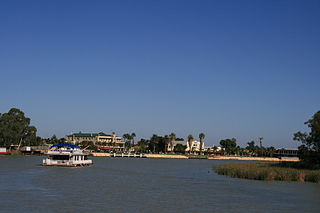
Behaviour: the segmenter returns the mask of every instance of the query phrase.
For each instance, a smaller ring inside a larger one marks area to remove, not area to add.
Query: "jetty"
[[[122,157],[141,158],[147,158],[144,154],[140,153],[141,154],[131,153],[120,153],[116,154],[118,153],[114,153],[109,156],[114,157],[120,157],[124,158]]]

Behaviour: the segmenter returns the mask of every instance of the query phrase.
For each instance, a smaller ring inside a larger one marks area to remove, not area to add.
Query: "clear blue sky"
[[[236,137],[240,146],[264,136],[264,146],[295,147],[299,144],[292,141],[293,132],[307,130],[303,122],[310,118],[320,107],[320,1],[262,1],[257,0],[247,1],[172,1],[88,1],[75,0],[47,1],[0,1],[0,112],[6,112],[14,106],[24,111],[38,129],[38,134],[43,137],[50,137],[54,134],[61,137],[73,132],[115,132],[119,134],[135,132],[139,138],[149,138],[153,133],[163,135],[174,132],[180,137],[187,138],[188,133],[197,136],[201,131],[206,134],[206,145],[217,145],[221,139]]]

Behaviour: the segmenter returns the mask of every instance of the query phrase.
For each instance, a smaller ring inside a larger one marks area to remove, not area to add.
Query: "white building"
[[[186,146],[186,150],[184,151],[189,152],[191,150],[193,152],[201,151],[200,150],[200,141],[198,141],[194,140],[194,142],[193,140],[191,144],[191,148],[190,150],[189,143],[186,141],[175,141],[173,142],[173,146],[172,148],[170,143],[169,142],[167,149],[168,152],[170,152],[174,150],[174,147],[178,144],[182,144],[180,145]]]
[[[102,132],[98,133],[84,133],[78,132],[80,133],[74,133],[70,135],[66,136],[66,141],[69,143],[75,144],[79,144],[83,142],[93,142],[93,144],[98,145],[110,145],[120,147],[124,147],[124,141],[122,141],[122,137],[118,136],[114,133],[113,133],[110,135],[106,134]]]

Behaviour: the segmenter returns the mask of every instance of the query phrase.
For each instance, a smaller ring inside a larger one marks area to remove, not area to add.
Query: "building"
[[[298,157],[298,148],[279,148],[281,149],[277,149],[275,155],[276,156],[281,158],[282,157],[296,157],[294,158]]]
[[[105,149],[116,149],[120,150],[124,148],[125,141],[122,141],[122,137],[118,136],[114,133],[110,135],[106,134],[102,132],[98,133],[84,133],[80,132],[78,133],[74,133],[70,135],[66,136],[66,141],[69,143],[76,144],[80,144],[84,142],[92,142],[92,143],[100,148]]]
[[[187,141],[173,141],[173,146],[172,148],[170,143],[169,142],[167,149],[168,152],[173,151],[175,146],[178,144],[180,144],[184,146],[186,146],[186,150],[184,151],[189,152],[190,149],[189,144]],[[192,141],[191,147],[191,151],[194,152],[199,152],[200,150],[200,141],[193,140],[195,141]]]

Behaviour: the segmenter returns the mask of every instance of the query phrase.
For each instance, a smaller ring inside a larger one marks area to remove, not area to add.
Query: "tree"
[[[188,140],[189,150],[189,154],[191,154],[192,148],[192,143],[194,139],[194,138],[191,134],[189,135],[188,136]]]
[[[97,150],[97,146],[91,141],[83,141],[80,143],[80,147],[83,149],[96,150]]]
[[[236,152],[237,147],[236,143],[236,139],[234,138],[230,139],[224,139],[220,141],[220,144],[227,154],[235,154]]]
[[[138,141],[137,146],[138,144],[138,151],[143,153],[147,151],[149,141],[144,139],[140,139],[142,140]]]
[[[134,139],[136,136],[135,132],[134,134],[133,132],[130,136],[130,138],[132,141],[132,146],[134,146]]]
[[[15,108],[11,108],[8,113],[0,114],[0,146],[9,147],[7,146],[14,145],[23,145],[27,143],[31,143],[37,142],[36,135],[37,130],[35,126],[30,126],[30,118],[26,117],[25,116],[24,112],[23,112],[19,109]]]
[[[174,147],[174,152],[179,153],[185,153],[185,151],[187,147],[186,145],[178,144]]]
[[[204,143],[205,134],[204,133],[200,133],[199,135],[200,143],[200,153],[201,155],[202,151]]]
[[[171,133],[169,137],[170,137],[170,143],[171,151],[174,151],[173,146],[173,144],[176,139],[176,134],[175,133]]]
[[[257,148],[259,147],[255,146],[255,141],[251,141],[251,142],[246,143],[249,145],[245,148],[250,152],[248,153],[252,156],[258,155],[257,154]]]
[[[165,135],[163,139],[164,145],[165,146],[164,151],[166,153],[168,149],[168,145],[170,141],[170,139],[168,135]]]
[[[60,144],[60,140],[55,136],[57,135],[53,135],[50,139],[50,143],[53,144]]]
[[[272,147],[267,147],[266,150],[266,156],[271,157],[273,157],[276,151],[275,147],[270,146]]]
[[[125,148],[128,152],[131,147],[131,135],[127,133],[123,135],[123,137],[125,140]]]
[[[149,146],[149,150],[152,150],[153,153],[157,152],[155,151],[159,152],[159,136],[155,134],[153,134],[153,135],[150,139]]]
[[[306,125],[310,128],[310,132],[308,133],[304,132],[304,133],[300,132],[300,131],[294,134],[294,140],[296,140],[302,142],[302,144],[299,148],[299,156],[301,159],[309,164],[320,164],[320,111],[316,112],[311,119],[305,122]]]

